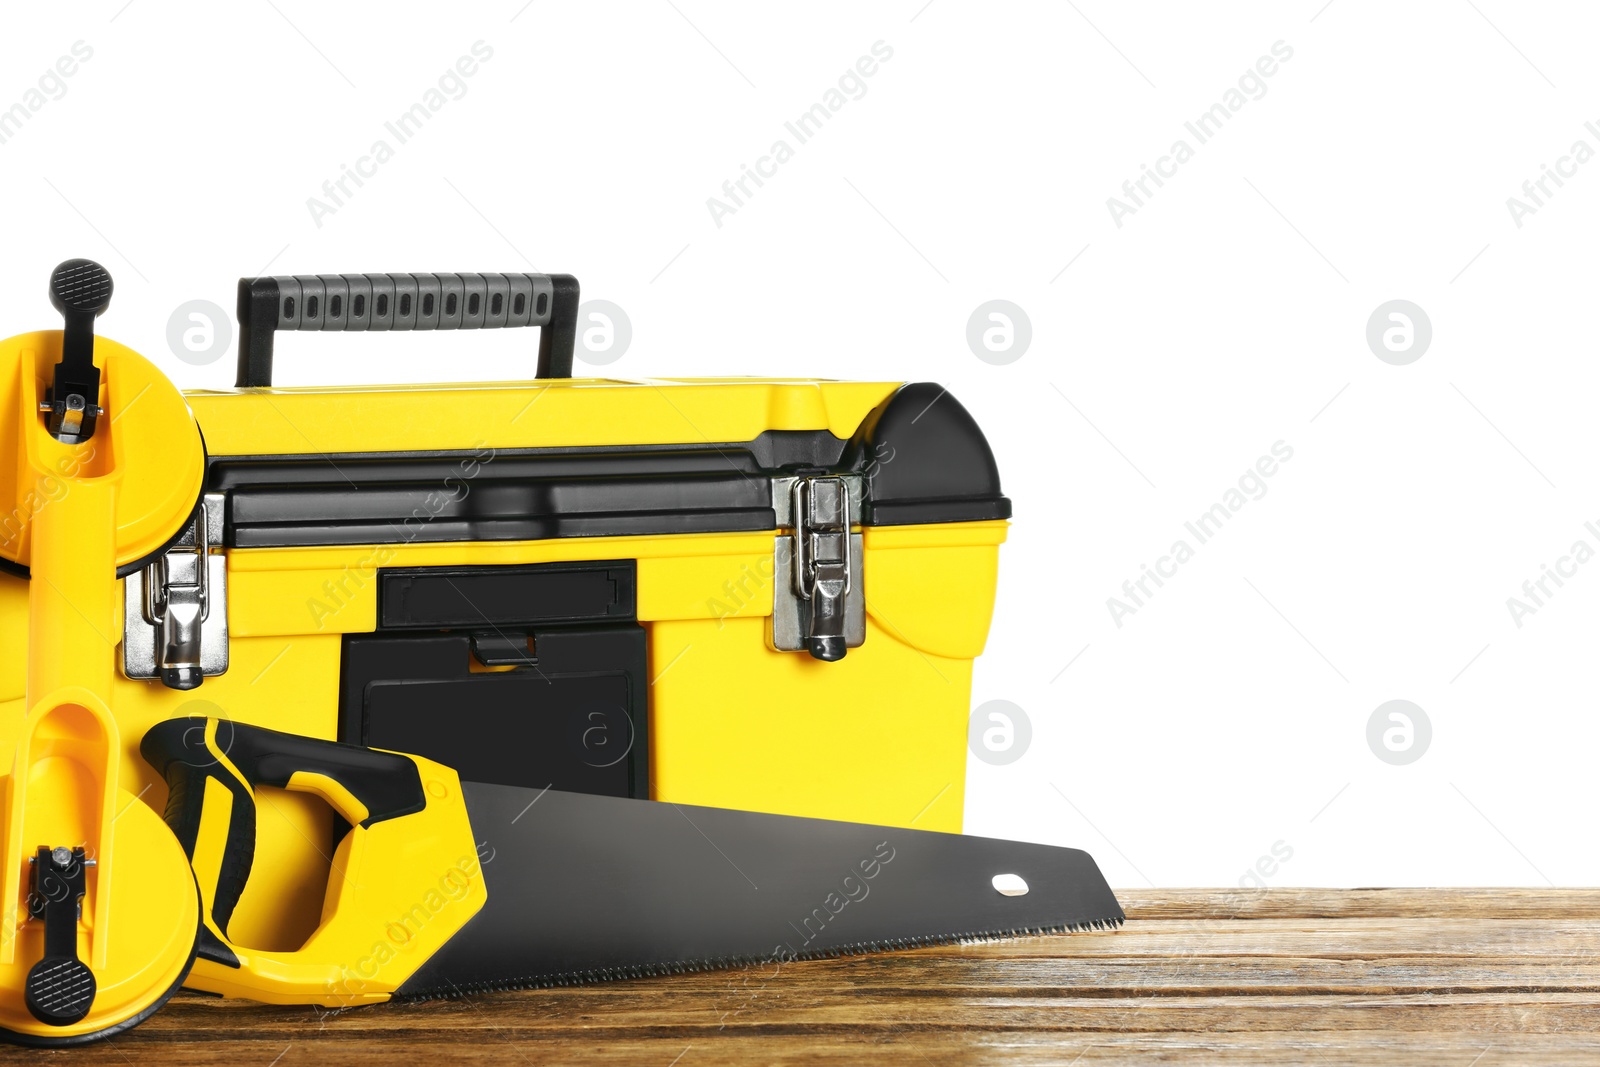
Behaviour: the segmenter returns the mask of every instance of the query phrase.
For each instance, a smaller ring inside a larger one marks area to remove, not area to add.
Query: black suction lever
[[[32,1015],[48,1025],[64,1026],[76,1023],[88,1014],[98,988],[91,970],[77,957],[78,927],[81,916],[81,901],[85,891],[85,868],[95,862],[87,859],[84,848],[39,847],[32,858],[32,883],[27,905],[30,917],[44,922],[44,956],[28,972],[25,987],[25,1003]]]
[[[51,275],[50,302],[65,318],[61,361],[55,366],[46,401],[40,403],[40,411],[47,415],[49,432],[62,443],[78,444],[88,440],[94,433],[96,420],[104,411],[98,406],[100,370],[94,363],[94,321],[109,305],[114,287],[109,272],[99,264],[86,259],[73,259],[60,264]]]

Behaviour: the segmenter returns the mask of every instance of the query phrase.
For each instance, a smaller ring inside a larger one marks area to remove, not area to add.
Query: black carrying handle
[[[237,308],[240,336],[236,386],[242,388],[271,386],[274,333],[279,330],[331,331],[481,329],[541,326],[537,378],[571,378],[580,284],[572,275],[520,274],[372,274],[240,278]]]
[[[210,913],[218,931],[226,937],[229,920],[243,892],[253,864],[256,833],[255,786],[287,787],[297,771],[323,775],[340,784],[369,813],[361,826],[422,811],[427,803],[417,765],[406,756],[204,717],[182,717],[162,721],[145,733],[140,745],[141,756],[166,780],[169,792],[164,818],[192,863],[202,824],[208,778],[216,781],[232,793],[226,840],[217,871],[194,870],[198,881],[215,886]]]

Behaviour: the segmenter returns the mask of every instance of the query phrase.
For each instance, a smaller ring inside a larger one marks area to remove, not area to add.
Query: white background
[[[79,40],[94,54],[0,149],[0,333],[53,326],[43,283],[57,260],[86,254],[110,266],[119,290],[102,330],[147,353],[184,386],[230,386],[233,354],[195,368],[167,348],[167,319],[183,302],[204,298],[230,309],[239,275],[409,270],[563,270],[629,313],[635,336],[612,376],[745,374],[940,381],[987,429],[1016,511],[989,650],[979,664],[974,699],[1014,701],[1033,721],[1032,749],[1003,769],[971,761],[968,830],[1089,847],[1117,885],[1236,884],[1263,854],[1293,852],[1263,880],[1275,884],[1594,883],[1600,876],[1593,836],[1600,563],[1590,564],[1517,627],[1505,603],[1600,520],[1592,296],[1600,162],[1588,164],[1518,228],[1505,201],[1565,153],[1600,113],[1594,13],[1577,5],[1349,0],[1230,4],[810,4],[785,10],[693,0],[342,6],[291,0],[215,4],[111,3],[18,6],[0,40],[0,109],[16,103]],[[529,368],[528,339],[513,333],[455,337],[286,337],[278,367],[282,382],[518,377]],[[1281,439],[1294,458],[1136,614],[1115,625],[1105,603]],[[756,159],[880,40],[894,55],[742,208],[716,225],[705,202]],[[320,226],[306,206],[481,39],[494,57]],[[1032,320],[1032,346],[1009,366],[980,362],[965,341],[968,315],[994,297],[1017,302]],[[1366,345],[1367,317],[1392,298],[1417,302],[1432,320],[1432,346],[1409,366],[1382,363]],[[1433,742],[1416,763],[1392,767],[1368,749],[1367,722],[1377,705],[1399,697],[1426,709]],[[1294,54],[1206,145],[1184,131],[1280,40]],[[1119,229],[1105,202],[1183,136],[1196,155]]]

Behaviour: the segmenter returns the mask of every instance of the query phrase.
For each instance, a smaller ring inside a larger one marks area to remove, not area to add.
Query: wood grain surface
[[[182,994],[143,1026],[101,1045],[61,1053],[0,1049],[0,1062],[326,1067],[357,1063],[632,1064],[687,1067],[722,1064],[1279,1064],[1518,1065],[1600,1063],[1600,890],[1132,890],[1119,894],[1130,916],[1123,930],[924,949],[883,955],[478,997],[461,1001],[371,1007],[332,1015]]]

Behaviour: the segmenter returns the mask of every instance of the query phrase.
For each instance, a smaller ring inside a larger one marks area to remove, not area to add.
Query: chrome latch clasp
[[[779,535],[775,544],[775,573],[780,576],[774,599],[773,647],[788,651],[806,651],[816,659],[832,662],[843,658],[848,648],[861,646],[865,638],[865,610],[860,577],[862,566],[862,535],[851,532],[852,521],[857,521],[861,494],[858,477],[821,475],[775,478],[774,502],[784,498],[788,508],[779,508],[779,525],[792,527],[792,533]]]
[[[188,690],[198,687],[204,678],[225,673],[228,661],[226,575],[225,557],[210,550],[222,540],[224,496],[207,493],[193,522],[180,538],[152,564],[125,582],[124,671],[130,679],[158,678],[171,689]]]

